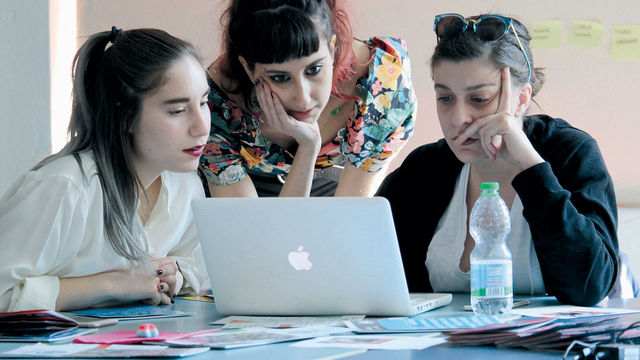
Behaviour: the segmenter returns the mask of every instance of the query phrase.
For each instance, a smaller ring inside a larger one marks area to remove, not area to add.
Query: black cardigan
[[[613,184],[595,140],[586,133],[570,126],[567,122],[544,115],[525,116],[524,131],[536,150],[545,161],[521,172],[511,182],[523,205],[523,215],[529,224],[546,290],[563,303],[588,306],[596,304],[606,296],[614,285],[618,270],[617,251],[617,210]],[[425,263],[427,250],[438,223],[452,198],[456,181],[463,166],[444,139],[437,142],[421,146],[410,153],[400,167],[386,177],[378,192],[380,196],[387,198],[391,205],[409,289],[413,292],[433,292]]]

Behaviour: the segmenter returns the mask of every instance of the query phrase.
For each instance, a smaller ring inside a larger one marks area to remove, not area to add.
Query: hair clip
[[[116,26],[112,26],[110,35],[109,36],[108,41],[112,43],[116,40],[118,36],[121,32],[123,30],[117,28]]]

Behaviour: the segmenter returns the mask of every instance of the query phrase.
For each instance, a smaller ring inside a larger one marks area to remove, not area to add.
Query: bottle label
[[[489,298],[493,298],[509,296],[513,296],[512,264],[512,260],[477,260],[471,262],[471,296],[479,296]]]

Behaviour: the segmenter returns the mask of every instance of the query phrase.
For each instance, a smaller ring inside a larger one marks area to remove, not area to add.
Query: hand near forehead
[[[257,99],[261,109],[261,120],[270,127],[279,132],[294,138],[300,146],[308,145],[319,145],[321,141],[319,128],[317,122],[309,123],[304,121],[300,121],[290,116],[284,108],[280,99],[277,94],[273,92],[267,81],[258,77],[255,88]]]
[[[499,104],[495,113],[475,120],[458,135],[455,142],[460,145],[470,137],[477,133],[482,146],[489,159],[493,160],[500,158],[523,170],[544,161],[536,151],[524,132],[521,118],[522,114],[516,114],[519,102],[520,94],[512,94],[510,74],[509,68],[505,67],[500,71],[501,80]]]

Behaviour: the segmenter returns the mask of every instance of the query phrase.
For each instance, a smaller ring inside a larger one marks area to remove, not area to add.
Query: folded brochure
[[[431,332],[450,331],[480,327],[495,324],[501,324],[519,318],[521,315],[508,315],[506,316],[466,316],[444,317],[427,317],[368,319],[357,321],[345,321],[345,325],[351,330],[357,333],[387,333],[410,332]]]
[[[300,340],[339,333],[350,332],[347,328],[341,327],[317,326],[317,327],[282,329],[260,328],[223,329],[218,332],[210,333],[203,333],[179,339],[162,342],[162,344],[173,346],[206,346],[215,349],[228,349],[261,345]]]

